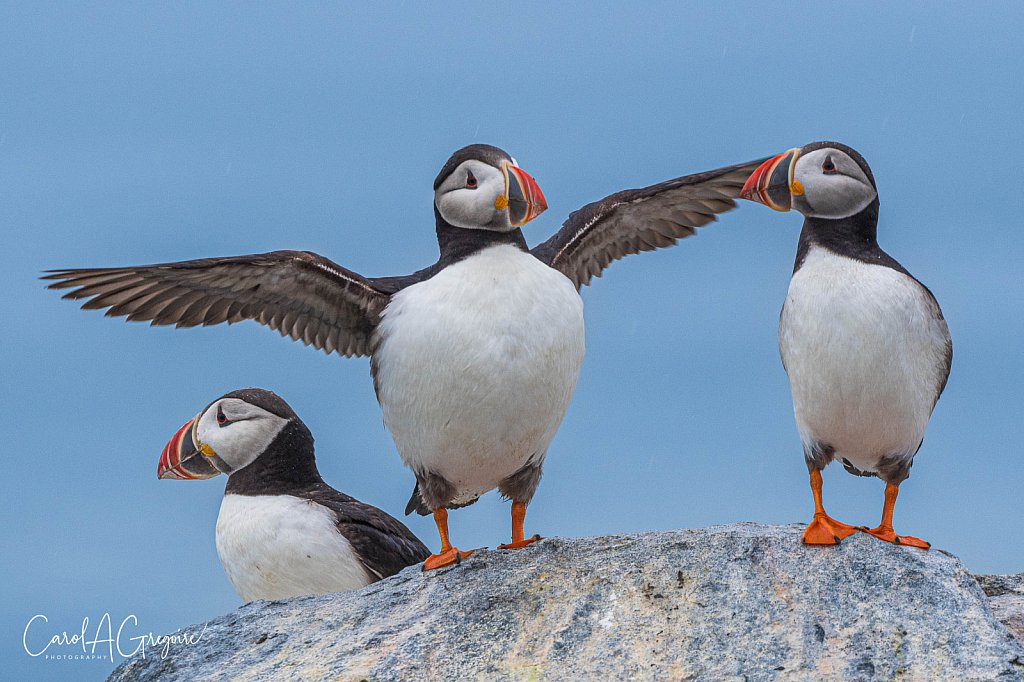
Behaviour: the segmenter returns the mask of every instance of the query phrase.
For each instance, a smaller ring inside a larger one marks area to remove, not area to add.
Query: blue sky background
[[[896,510],[896,528],[958,555],[976,573],[1024,572],[1021,416],[1024,407],[1021,124],[1024,15],[1018,3],[588,3],[572,8],[537,2],[485,5],[230,3],[207,0],[195,3],[0,4],[0,306],[6,331],[0,338],[1,477],[0,652],[8,679],[102,679],[113,664],[32,659],[21,647],[25,626],[36,613],[30,646],[109,614],[116,625],[134,613],[140,632],[165,633],[228,611],[241,604],[217,561],[213,531],[225,479],[186,483],[155,479],[159,451],[178,427],[216,396],[247,385],[272,389],[288,400],[315,435],[321,472],[333,486],[400,516],[413,485],[382,425],[365,359],[330,358],[251,323],[190,330],[154,328],[79,310],[35,279],[46,268],[128,265],[289,249],[311,249],[365,275],[405,274],[435,261],[431,181],[452,150],[477,141],[501,146],[539,181],[551,208],[523,230],[532,245],[552,234],[570,211],[612,192],[771,154],[823,138],[845,142],[864,153],[877,178],[881,201],[880,244],[936,293],[955,341],[953,371]],[[672,250],[629,257],[586,290],[587,355],[572,406],[549,452],[544,479],[527,518],[528,533],[575,536],[751,521],[781,523],[810,520],[811,498],[776,338],[778,315],[788,284],[801,218],[748,203]],[[830,468],[826,473],[826,508],[842,521],[875,525],[881,509],[883,484]],[[453,539],[462,548],[497,545],[508,537],[508,507],[494,494],[450,517]],[[438,540],[430,518],[405,520],[431,548]]]

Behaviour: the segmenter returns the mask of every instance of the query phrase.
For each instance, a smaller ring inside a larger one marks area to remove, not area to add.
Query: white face
[[[232,473],[248,465],[265,450],[287,423],[287,420],[237,398],[222,398],[209,406],[200,417],[196,429],[196,436],[201,446],[206,445],[230,467]]]
[[[435,203],[442,217],[451,225],[462,228],[489,230],[503,232],[513,229],[507,208],[496,208],[495,201],[506,193],[506,182],[503,172],[499,169],[477,160],[467,160],[458,166],[435,191]]]
[[[798,156],[793,178],[803,186],[803,195],[792,194],[792,207],[806,216],[834,219],[844,218],[859,213],[873,201],[877,194],[870,181],[856,161],[842,151],[832,148],[823,148]]]

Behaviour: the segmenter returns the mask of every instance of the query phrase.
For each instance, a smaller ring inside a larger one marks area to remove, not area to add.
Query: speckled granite
[[[457,567],[424,574],[415,567],[357,592],[251,604],[209,622],[201,641],[189,646],[175,645],[166,658],[151,654],[126,661],[109,678],[116,681],[269,680],[590,680],[664,680],[698,682],[793,680],[957,680],[1024,681],[1024,649],[995,617],[979,584],[957,559],[946,552],[895,546],[858,533],[837,547],[809,547],[799,544],[801,527],[736,524],[709,528],[575,539],[553,538],[519,551],[479,551]],[[1019,595],[1022,576],[981,576],[993,599]]]
[[[1024,573],[1011,575],[979,575],[975,576],[986,595],[994,614],[1008,629],[1019,640],[1024,644]]]

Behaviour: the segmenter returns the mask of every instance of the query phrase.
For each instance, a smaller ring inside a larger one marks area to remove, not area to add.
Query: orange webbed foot
[[[904,545],[926,549],[930,548],[930,543],[922,539],[911,536],[904,536],[896,535],[890,526],[880,526],[873,529],[869,529],[863,526],[862,531],[884,541],[900,545]]]
[[[536,534],[530,538],[505,544],[501,544],[497,546],[497,549],[518,549],[529,545],[535,542],[545,539],[538,534]]]
[[[812,521],[803,533],[802,540],[803,544],[822,545],[831,545],[840,544],[842,540],[857,532],[858,528],[837,521],[825,515],[815,514]]]
[[[463,552],[454,547],[439,554],[432,554],[425,560],[422,570],[425,571],[438,569],[448,566],[460,564],[462,559],[466,558],[476,550],[472,550]]]

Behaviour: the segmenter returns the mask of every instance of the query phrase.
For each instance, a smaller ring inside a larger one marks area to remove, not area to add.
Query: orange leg
[[[823,482],[820,471],[816,469],[810,472],[810,483],[814,500],[815,510],[812,521],[803,533],[802,540],[805,544],[826,545],[839,544],[841,540],[857,532],[858,528],[839,522],[829,517],[824,510],[822,500],[822,492]]]
[[[931,543],[912,536],[899,536],[894,533],[892,525],[892,519],[894,507],[898,494],[898,484],[887,483],[884,496],[884,503],[882,517],[880,525],[874,529],[863,528],[864,532],[882,540],[899,544],[928,549]]]
[[[447,515],[447,509],[442,508],[433,510],[433,515],[441,540],[441,546],[439,554],[433,554],[426,559],[423,566],[424,571],[431,570],[460,563],[462,559],[470,555],[474,550],[467,552],[461,552],[450,544],[448,532]]]
[[[519,502],[513,502],[511,511],[512,519],[512,542],[508,544],[504,544],[498,545],[498,549],[517,549],[528,545],[543,538],[537,534],[528,539],[524,539],[524,523],[526,512],[526,504]]]

